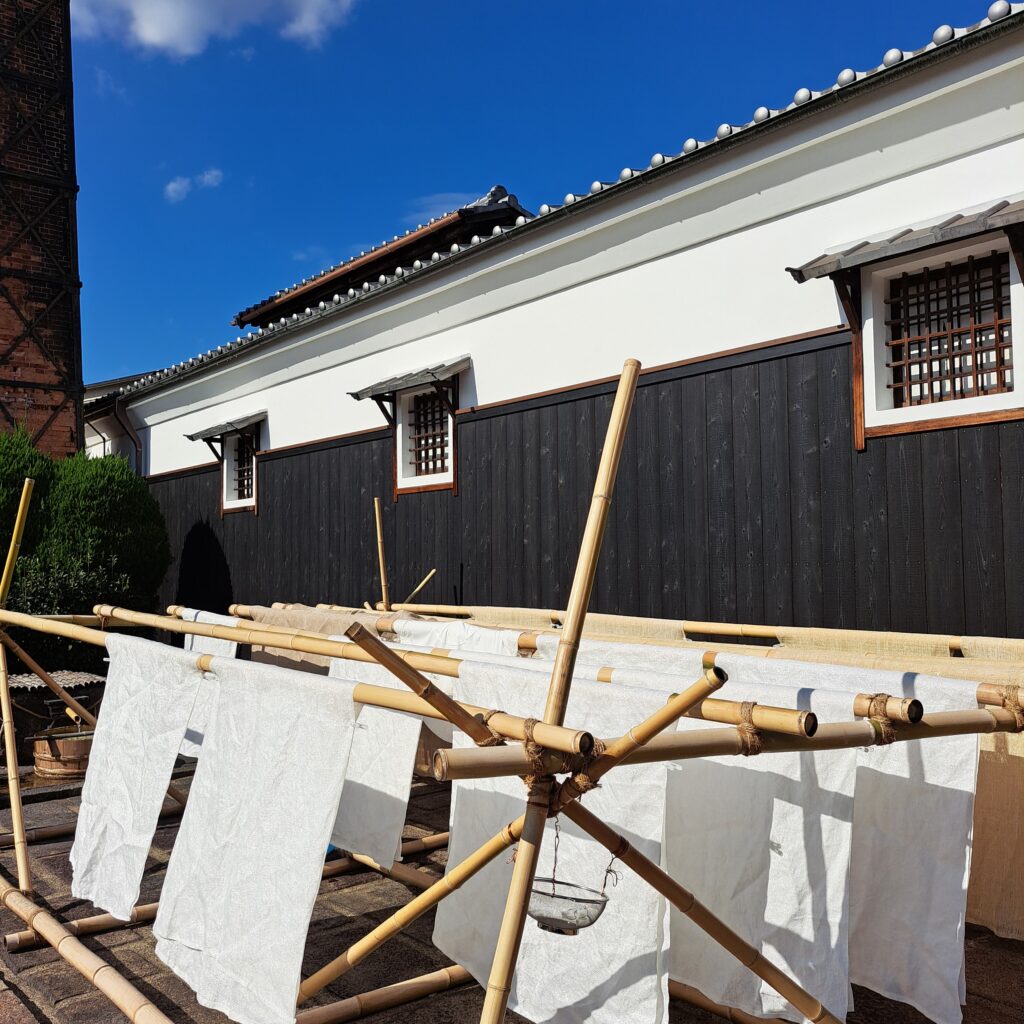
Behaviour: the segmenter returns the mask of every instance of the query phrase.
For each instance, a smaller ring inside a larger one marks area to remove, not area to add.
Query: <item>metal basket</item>
[[[535,880],[527,912],[537,922],[539,929],[565,935],[576,935],[579,930],[591,926],[599,919],[607,904],[608,898],[605,894],[589,888],[558,880],[541,878]]]

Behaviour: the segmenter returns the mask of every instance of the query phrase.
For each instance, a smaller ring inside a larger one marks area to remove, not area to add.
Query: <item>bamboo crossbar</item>
[[[382,507],[380,498],[374,496],[374,507],[376,538],[382,602],[385,611],[390,611],[391,607],[384,541],[384,535],[382,517]]]
[[[814,736],[805,738],[760,734],[756,745],[751,747],[741,728],[718,728],[661,734],[625,756],[622,764],[636,764],[717,756],[741,755],[748,756],[763,753],[810,752],[885,745],[891,742],[903,742],[969,734],[1011,733],[1020,731],[1014,713],[997,707],[927,714],[917,723],[892,723],[891,733],[869,720],[822,724]],[[433,759],[434,778],[439,782],[484,778],[524,776],[534,769],[533,762],[521,745],[485,749],[467,748],[437,750]],[[554,774],[573,773],[584,769],[585,760],[548,751],[545,755],[545,767]],[[604,744],[613,745],[618,739],[605,739]]]
[[[451,966],[424,975],[359,994],[340,1001],[304,1011],[297,1015],[296,1024],[341,1024],[359,1019],[367,1015],[407,1004],[418,999],[470,983],[473,979],[469,972],[460,966]]]
[[[173,632],[216,637],[284,649],[301,650],[330,657],[346,657],[351,660],[372,661],[358,646],[347,642],[282,637],[276,634],[242,628],[186,622],[177,619],[103,606],[96,606],[107,610],[96,612],[109,620],[129,616],[134,617],[136,624],[153,626]],[[414,694],[359,682],[354,688],[353,697],[356,702],[436,719],[444,717],[430,705]],[[31,615],[0,609],[0,622],[105,647],[111,634],[88,627],[44,619]],[[587,732],[559,727],[538,725],[534,736],[543,746],[572,753],[584,753],[593,747],[593,737]],[[526,737],[526,719],[499,712],[491,715],[488,722],[492,729],[508,738],[523,741]],[[483,715],[492,710],[466,704],[461,706],[472,715]],[[200,655],[196,660],[209,659],[209,655]]]
[[[115,969],[90,950],[74,935],[48,912],[38,906],[12,886],[0,879],[0,902],[54,948],[58,954],[110,1000],[134,1024],[171,1024],[173,1023]]]
[[[98,605],[109,612],[108,619],[119,624],[123,621],[138,625],[152,626],[173,632],[216,637],[283,649],[296,650],[365,663],[379,663],[375,657],[354,643],[342,643],[317,633],[261,624],[258,628],[224,626],[182,621],[174,615],[181,608],[171,605],[167,617]],[[754,727],[797,736],[813,734],[818,722],[815,714],[809,711],[756,704],[752,710]],[[453,678],[458,677],[463,659],[435,653],[428,654],[384,648],[394,657],[420,671]],[[743,712],[739,702],[709,697],[691,709],[687,717],[728,725],[740,724]],[[535,725],[535,738],[540,745],[562,750],[561,746],[541,738],[549,736],[545,722]],[[509,738],[523,740],[525,735],[520,730],[513,734],[496,725],[504,719],[495,715],[488,723]],[[894,697],[893,709],[899,708],[898,717],[913,714],[918,702],[899,704]],[[329,645],[329,649],[319,646],[314,649],[304,646],[306,641]],[[484,709],[472,708],[473,715],[483,713]],[[285,642],[285,638],[294,638],[296,642]]]
[[[1007,696],[1024,705],[1024,666],[1012,662],[975,657],[954,658],[912,653],[902,656],[872,652],[859,652],[844,648],[828,650],[795,646],[764,647],[714,641],[698,642],[683,638],[653,638],[588,632],[586,638],[611,643],[636,643],[761,658],[797,661],[813,664],[831,664],[885,671],[913,672],[978,682],[977,698],[979,703],[1001,705]],[[519,633],[518,644],[520,652],[534,652],[538,633],[558,637],[558,630],[535,629]],[[521,623],[497,621],[496,616],[482,624],[488,628],[521,630]],[[431,615],[432,610],[457,609],[461,606],[440,606],[418,605],[404,610]],[[622,670],[603,666],[597,672],[600,681],[614,681],[614,673]],[[341,605],[318,604],[317,609],[341,612],[353,610]],[[378,627],[387,632],[391,618],[382,615]],[[927,637],[929,634],[879,634],[890,637]],[[251,606],[233,605],[244,618]],[[486,608],[465,608],[466,611],[494,611]],[[834,630],[838,634],[849,635],[857,631]],[[635,619],[638,623],[669,620]],[[516,613],[523,609],[496,609]]]
[[[26,840],[29,845],[54,841],[72,837],[75,833],[78,821],[68,821],[58,824],[33,827],[25,830]],[[161,809],[159,816],[161,820],[170,817],[180,815],[183,805],[177,805]],[[0,834],[0,850],[13,848],[14,843],[14,833],[9,833]]]
[[[137,905],[133,910],[129,920],[125,921],[108,914],[89,916],[65,923],[65,927],[76,936],[100,934],[150,922],[155,919],[160,903]],[[321,878],[325,880],[351,871],[362,866],[366,866],[404,882],[406,878],[398,878],[393,869],[397,868],[415,871],[410,866],[396,862],[391,869],[385,869],[368,858],[360,855],[349,855],[325,863]],[[403,857],[434,850],[447,845],[450,835],[447,831],[403,842],[401,849]],[[5,935],[2,940],[8,953],[23,952],[38,948],[43,943],[39,935],[31,928]],[[414,879],[414,884],[421,889],[436,881],[437,876],[415,872],[422,877]]]

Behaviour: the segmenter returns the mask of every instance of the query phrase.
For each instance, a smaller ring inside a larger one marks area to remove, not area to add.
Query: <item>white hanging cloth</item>
[[[70,858],[73,871],[72,896],[89,901],[121,920],[128,920],[138,899],[144,869],[179,747],[198,695],[206,686],[193,655],[154,641],[113,633],[106,641],[110,664],[95,731]]]
[[[200,691],[185,735],[179,751],[181,755],[194,758],[199,757],[206,723],[210,713],[210,688],[205,688]],[[233,658],[237,656],[238,642],[221,638],[202,636],[194,634],[184,634],[184,650],[198,655],[207,654],[215,656]],[[234,627],[240,625],[240,618],[189,608],[181,608],[181,617],[183,621]]]
[[[358,704],[351,757],[330,841],[339,848],[369,856],[384,866],[401,859],[401,845],[417,750],[424,717]],[[382,665],[361,663],[337,658],[331,660],[330,677],[412,692]],[[451,680],[431,675],[430,679],[443,691],[450,689]]]
[[[600,920],[571,939],[540,930],[532,920],[527,921],[508,1008],[528,1019],[547,1024],[659,1024],[666,1020],[667,980],[661,969],[666,913],[663,899],[639,877],[618,865],[622,877],[617,886],[608,885],[609,902]],[[438,906],[433,942],[486,985],[512,871],[509,855],[504,853]],[[620,766],[584,799],[588,808],[626,836],[635,848],[657,862],[660,857],[667,769],[664,764]],[[459,781],[453,785],[449,865],[455,865],[525,811],[526,789],[518,777]],[[456,699],[526,717],[536,716],[544,706],[549,677],[529,671],[466,660],[452,692]],[[577,680],[571,690],[566,723],[601,736],[620,735],[664,705],[664,695]],[[563,880],[600,890],[611,854],[563,817],[557,872]],[[552,876],[554,825],[548,821],[537,877]],[[473,745],[461,733],[455,732],[455,747]]]
[[[157,956],[194,990],[200,1004],[220,1011],[241,1024],[293,1024],[305,942],[349,757],[355,720],[352,685],[338,679],[248,662],[216,658],[206,682],[215,687],[215,698],[189,800],[167,870],[154,930]]]

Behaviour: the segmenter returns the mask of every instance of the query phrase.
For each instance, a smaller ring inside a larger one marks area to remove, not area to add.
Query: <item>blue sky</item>
[[[876,67],[887,48],[917,49],[939,24],[966,25],[984,18],[987,4],[978,0],[858,0],[857,4],[610,2],[604,0],[491,4],[437,0],[431,4],[366,0],[72,0],[84,364],[86,382],[163,367],[235,337],[231,316],[251,302],[502,183],[530,208],[615,177],[624,165],[645,166],[653,152],[678,152],[686,136],[708,138],[721,121],[746,122],[758,105],[783,106],[801,86],[824,88],[843,67]]]

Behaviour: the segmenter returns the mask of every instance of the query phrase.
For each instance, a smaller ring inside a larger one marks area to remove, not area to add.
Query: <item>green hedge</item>
[[[158,588],[171,561],[169,543],[163,517],[146,484],[120,455],[91,459],[82,453],[57,461],[33,450],[29,436],[21,430],[0,437],[0,546],[5,556],[25,476],[32,476],[36,482],[20,559],[7,605],[12,610],[43,614],[66,612],[88,613],[96,602],[118,604],[144,610],[156,609]],[[97,665],[103,653],[56,638],[23,635],[18,639],[49,668],[83,668]]]

